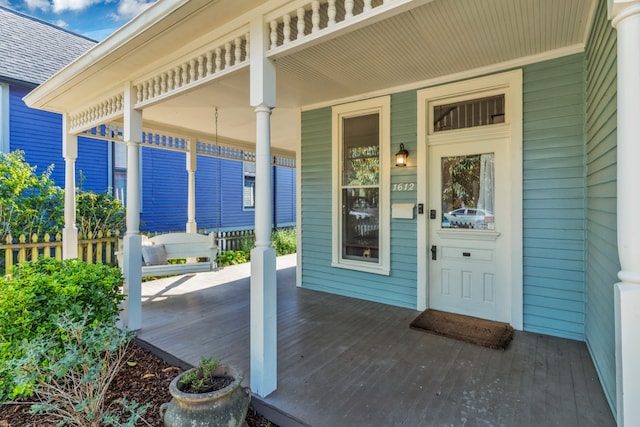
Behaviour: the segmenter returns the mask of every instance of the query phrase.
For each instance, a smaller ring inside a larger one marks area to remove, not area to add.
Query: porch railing
[[[365,20],[384,13],[394,8],[403,8],[410,0],[301,0],[293,3],[293,8],[288,5],[274,12],[267,17],[269,27],[270,45],[268,53],[272,54],[289,47],[313,39],[324,32],[339,29],[351,25],[356,25]]]

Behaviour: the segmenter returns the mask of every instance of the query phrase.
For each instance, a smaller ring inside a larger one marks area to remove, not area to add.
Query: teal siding
[[[585,125],[585,54],[577,54],[526,66],[523,70],[523,114],[523,244],[524,330],[579,340],[585,340],[586,168]],[[331,110],[327,108],[302,113],[302,274],[304,287],[390,304],[415,308],[416,292],[416,220],[391,220],[391,275],[387,277],[331,267]],[[392,95],[391,155],[397,151],[400,143],[404,143],[410,153],[408,168],[392,168],[391,184],[416,181],[415,157],[416,148],[416,91],[410,91]],[[416,192],[391,192],[391,203],[416,203]],[[600,191],[609,195],[610,189],[605,186]],[[612,222],[604,220],[604,227]]]
[[[523,67],[523,212],[524,328],[529,331],[582,340],[584,339],[585,305],[584,279],[585,221],[585,189],[584,108],[583,82],[584,78],[584,54],[578,54]]]
[[[585,327],[586,341],[614,415],[616,408],[615,324],[613,283],[618,282],[617,273],[620,269],[617,247],[616,208],[616,139],[616,102],[617,75],[616,50],[616,34],[607,18],[606,2],[600,1],[592,33],[586,49],[586,91],[587,195],[586,214],[587,224],[586,277],[586,323]]]
[[[391,203],[410,203],[415,204],[417,199],[417,160],[417,95],[415,91],[393,94],[391,101],[391,185],[403,183],[415,183],[414,191],[391,191]],[[417,220],[399,219],[391,219],[391,279],[397,292],[402,292],[405,296],[402,306],[416,308],[417,294],[417,270],[416,266],[417,252]],[[399,143],[403,143],[409,154],[407,167],[395,167],[395,154],[399,149]],[[414,219],[418,210],[414,206]]]
[[[301,174],[302,196],[301,204],[302,218],[302,277],[303,287],[373,301],[411,308],[416,308],[416,220],[391,220],[391,273],[387,276],[331,267],[331,201],[332,197],[331,184],[332,155],[331,148],[331,109],[327,108],[302,113],[302,151]],[[391,154],[395,155],[401,142],[414,156],[413,161],[410,154],[408,168],[392,169],[391,183],[416,182],[415,156],[416,150],[416,93],[412,91],[393,95],[391,101]],[[392,192],[391,203],[416,203],[416,189],[405,192]]]

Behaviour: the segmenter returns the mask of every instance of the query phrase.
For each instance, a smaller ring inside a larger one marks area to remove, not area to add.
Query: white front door
[[[434,309],[499,321],[511,322],[511,284],[508,277],[511,263],[509,228],[512,214],[509,203],[511,192],[509,165],[509,139],[464,132],[460,139],[448,138],[443,142],[432,142],[428,148],[429,168],[428,180],[429,190],[428,232],[429,238],[427,251],[429,266],[429,306]]]
[[[417,92],[417,179],[418,221],[417,274],[418,282],[416,304],[418,310],[431,308],[510,323],[517,330],[523,329],[523,311],[522,136],[522,70],[505,72],[423,89]]]

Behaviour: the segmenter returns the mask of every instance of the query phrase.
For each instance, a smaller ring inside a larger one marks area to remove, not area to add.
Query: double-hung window
[[[119,200],[125,205],[126,203],[126,192],[127,170],[127,147],[125,143],[113,142],[113,196]]]
[[[332,266],[389,275],[390,254],[389,247],[389,155],[390,103],[389,96],[333,107],[333,208],[332,235],[333,245]]]
[[[251,162],[243,162],[243,210],[251,210],[255,208],[255,182],[256,168],[255,163]]]

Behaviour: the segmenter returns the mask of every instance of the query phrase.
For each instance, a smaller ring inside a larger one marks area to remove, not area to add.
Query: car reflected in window
[[[464,207],[466,208],[459,208],[444,214],[442,226],[446,228],[461,228],[484,229],[493,229],[494,219],[494,214],[483,209],[471,208]]]

